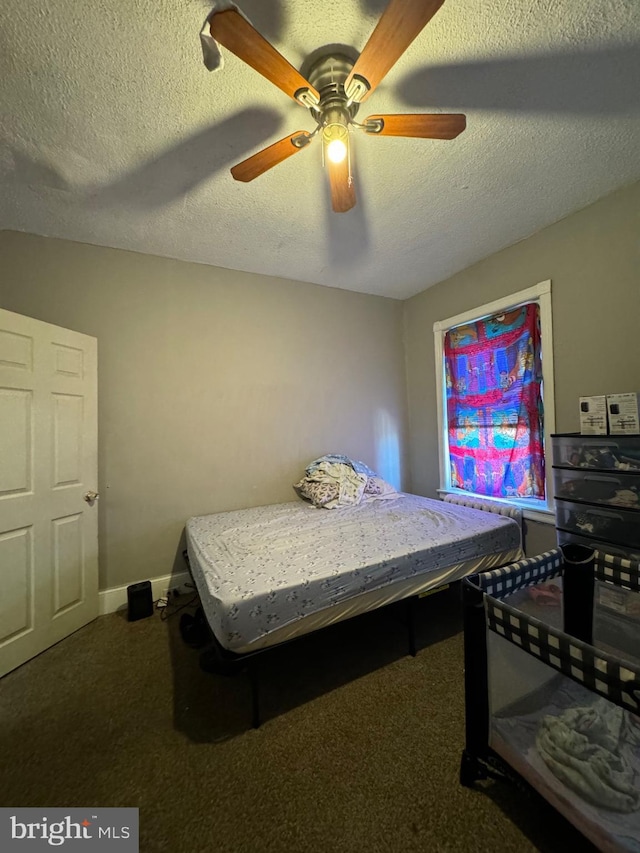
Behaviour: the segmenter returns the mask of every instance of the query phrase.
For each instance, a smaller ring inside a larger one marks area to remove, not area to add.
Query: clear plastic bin
[[[614,541],[620,546],[630,548],[640,548],[640,511],[628,510],[620,508],[602,508],[559,499],[556,502],[556,515],[557,527],[587,538],[591,538],[601,542]]]
[[[580,502],[594,503],[629,509],[640,509],[640,473],[633,473],[615,472],[609,473],[559,468],[554,468],[553,472],[555,497]]]
[[[558,435],[553,437],[553,466],[564,466],[580,469],[623,471],[640,473],[640,437],[636,435],[628,436],[584,436],[576,434],[573,435]]]

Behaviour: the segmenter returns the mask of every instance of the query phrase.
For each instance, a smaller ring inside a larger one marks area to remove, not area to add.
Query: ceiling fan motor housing
[[[307,79],[320,95],[320,104],[316,107],[319,123],[323,125],[338,123],[346,126],[355,116],[360,105],[354,102],[349,105],[344,84],[356,60],[342,52],[330,51],[314,61],[307,73]]]

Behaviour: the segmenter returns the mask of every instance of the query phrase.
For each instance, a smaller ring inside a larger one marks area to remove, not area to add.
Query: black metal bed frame
[[[281,648],[295,642],[299,637],[293,638],[252,652],[236,653],[223,647],[208,624],[208,646],[200,654],[200,666],[203,671],[226,676],[233,676],[246,672],[251,687],[251,720],[253,729],[259,728],[261,723],[260,706],[260,671],[259,662],[263,656],[273,650]],[[405,605],[409,655],[414,658],[417,654],[415,624],[415,607],[420,595],[413,595],[404,599]],[[183,556],[191,578],[197,591],[187,551],[185,549]],[[436,592],[447,588],[451,585],[447,583],[429,592]],[[300,636],[309,636],[324,629],[320,628]]]

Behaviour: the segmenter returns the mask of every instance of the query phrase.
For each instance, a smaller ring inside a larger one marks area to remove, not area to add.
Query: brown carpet
[[[400,610],[393,607],[361,617],[284,647],[264,659],[262,701],[264,724],[256,731],[250,727],[249,687],[244,676],[225,678],[200,671],[197,652],[184,645],[177,630],[179,615],[162,622],[160,614],[131,624],[120,614],[102,617],[0,681],[0,804],[15,806],[139,806],[142,851],[241,853],[423,851],[559,851],[592,849],[578,832],[537,796],[532,797],[504,782],[483,782],[473,791],[457,782],[464,727],[462,642],[457,594],[446,591],[419,602],[418,656],[410,658]]]

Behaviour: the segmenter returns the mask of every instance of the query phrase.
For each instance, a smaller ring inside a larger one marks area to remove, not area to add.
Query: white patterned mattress
[[[326,510],[298,501],[189,518],[186,527],[187,547],[192,574],[208,621],[220,645],[233,652],[244,653],[272,645],[363,612],[442,585],[468,574],[517,561],[522,556],[519,524],[509,517],[404,493],[395,499],[374,501],[343,509]]]

